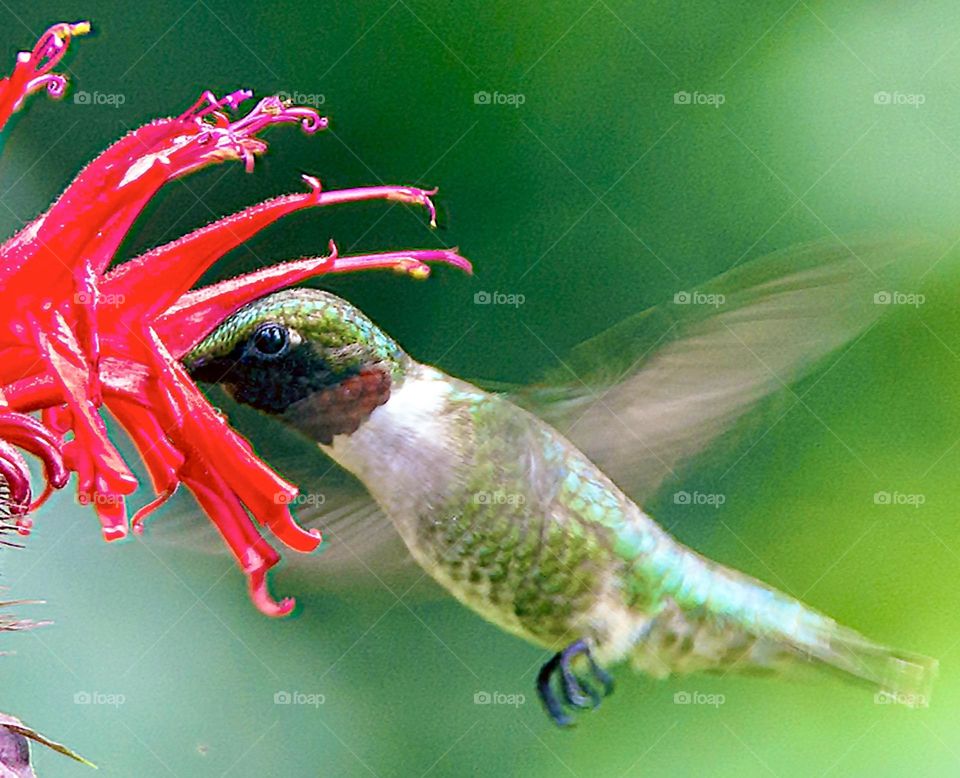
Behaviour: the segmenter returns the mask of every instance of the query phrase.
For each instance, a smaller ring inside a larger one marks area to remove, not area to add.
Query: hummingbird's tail
[[[823,629],[823,648],[805,653],[804,647],[790,647],[802,658],[809,658],[846,675],[865,682],[876,688],[878,701],[899,703],[912,707],[926,707],[929,703],[932,684],[938,672],[938,663],[935,659],[873,642],[857,632],[826,619],[827,624]]]
[[[788,671],[810,666],[839,672],[850,679],[863,681],[876,689],[878,702],[895,702],[914,707],[927,706],[938,665],[937,660],[876,643],[798,601],[752,578],[713,563],[682,547],[684,580],[659,614],[650,621],[633,652],[633,663],[654,676],[697,671],[733,672]]]

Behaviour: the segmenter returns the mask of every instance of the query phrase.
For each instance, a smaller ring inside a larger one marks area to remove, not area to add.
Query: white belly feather
[[[458,454],[444,422],[444,412],[452,387],[449,378],[433,368],[419,366],[407,376],[385,404],[375,409],[367,420],[352,434],[335,436],[331,445],[320,445],[325,452],[364,483],[377,501],[393,520],[409,545],[416,514],[446,493],[455,469],[453,465]]]

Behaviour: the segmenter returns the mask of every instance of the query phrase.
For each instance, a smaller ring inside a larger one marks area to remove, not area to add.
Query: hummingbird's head
[[[292,289],[273,294],[250,304],[230,316],[184,357],[183,363],[194,380],[221,385],[236,401],[283,418],[321,443],[330,443],[334,435],[353,432],[380,405],[386,402],[395,383],[401,380],[411,361],[402,349],[356,307],[329,292],[310,289]]]

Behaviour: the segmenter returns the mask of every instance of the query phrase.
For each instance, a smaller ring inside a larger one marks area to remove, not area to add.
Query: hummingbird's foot
[[[552,685],[552,678],[559,673],[560,688],[563,694],[563,698],[568,705],[575,708],[596,708],[603,698],[613,692],[613,678],[597,665],[592,657],[589,645],[586,640],[580,639],[556,654],[543,665],[538,676],[537,685],[538,693],[548,713],[558,726],[570,726],[574,720],[563,710],[563,705]],[[586,658],[593,679],[601,684],[603,691],[602,695],[591,685],[576,675],[572,668],[573,661],[581,655]]]

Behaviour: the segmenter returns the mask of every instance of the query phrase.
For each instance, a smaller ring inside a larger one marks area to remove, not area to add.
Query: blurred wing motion
[[[312,442],[253,410],[235,403],[219,389],[210,388],[208,393],[213,404],[227,406],[232,426],[254,443],[257,452],[281,475],[300,489],[299,503],[292,507],[301,526],[322,530],[323,542],[318,552],[308,555],[289,555],[284,557],[291,568],[316,569],[336,574],[322,579],[325,590],[341,586],[355,588],[364,582],[376,587],[386,584],[391,588],[411,583],[421,576],[392,523],[383,513],[360,482],[332,461]],[[147,524],[150,539],[210,554],[225,554],[225,547],[214,526],[203,518],[189,494],[179,494]]]
[[[904,292],[941,255],[928,241],[904,240],[846,245],[836,242],[803,245],[749,262],[722,275],[693,291],[678,293],[674,300],[640,313],[578,346],[548,377],[543,386],[514,392],[513,398],[561,431],[640,504],[651,498],[688,461],[733,427],[760,401],[784,389],[788,400],[798,401],[788,386],[818,366],[823,358],[862,337],[891,306],[894,294]]]
[[[889,294],[909,290],[909,278],[927,269],[939,255],[930,243],[903,240],[846,245],[838,242],[801,246],[747,263],[682,296],[631,317],[577,347],[541,385],[509,392],[509,398],[533,411],[564,434],[641,505],[688,461],[734,427],[762,400],[776,394],[792,399],[788,387],[832,353],[862,336],[889,307]],[[325,541],[320,553],[294,563],[330,572],[358,574],[375,585],[420,575],[396,531],[360,483],[325,456],[316,446],[214,390],[213,401],[229,404],[231,421],[275,470],[300,487],[303,503],[295,508],[302,525],[321,528]],[[153,521],[151,531],[193,548],[223,548],[208,522],[198,521],[192,503],[178,520],[169,508]],[[338,580],[354,588],[358,576],[324,576],[325,587]]]

